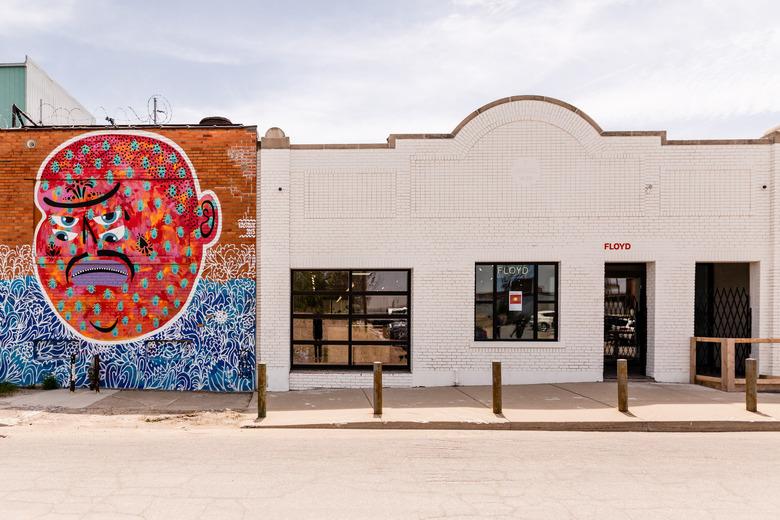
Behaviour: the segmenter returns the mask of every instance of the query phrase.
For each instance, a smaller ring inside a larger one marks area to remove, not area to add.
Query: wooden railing
[[[690,343],[690,383],[708,386],[730,392],[741,390],[745,384],[745,378],[735,378],[735,358],[736,344],[773,343],[780,343],[780,338],[728,338],[692,337]],[[696,369],[697,355],[696,357],[698,343],[720,344],[720,350],[721,372],[720,376],[698,375]],[[759,388],[769,389],[770,385],[774,389],[780,389],[780,377],[759,377],[758,382]]]

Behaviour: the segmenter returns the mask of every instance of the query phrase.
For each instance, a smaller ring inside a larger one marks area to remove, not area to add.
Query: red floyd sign
[[[611,251],[630,250],[632,246],[631,243],[618,243],[616,242],[612,243],[604,243],[604,250]]]
[[[523,303],[523,291],[509,291],[509,305],[508,311],[522,311]]]

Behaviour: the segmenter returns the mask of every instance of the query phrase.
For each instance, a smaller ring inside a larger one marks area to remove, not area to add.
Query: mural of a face
[[[43,215],[36,228],[33,248],[38,280],[49,303],[61,319],[79,336],[99,343],[117,343],[145,338],[173,323],[187,305],[200,275],[206,249],[218,240],[221,228],[218,200],[213,192],[200,190],[195,170],[186,155],[175,143],[159,135],[136,131],[114,131],[83,134],[64,143],[54,150],[40,167],[35,188],[35,203]]]

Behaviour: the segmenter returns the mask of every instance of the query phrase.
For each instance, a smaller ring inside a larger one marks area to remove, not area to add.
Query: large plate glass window
[[[370,368],[374,361],[381,361],[387,369],[408,369],[410,361],[410,270],[374,270],[293,270],[291,298],[291,362],[293,368]]]
[[[558,263],[519,263],[476,263],[475,268],[475,321],[474,340],[481,341],[556,341],[558,337]]]

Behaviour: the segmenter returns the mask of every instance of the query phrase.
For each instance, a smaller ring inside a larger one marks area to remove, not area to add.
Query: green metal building
[[[14,105],[23,111],[38,124],[49,125],[95,125],[95,119],[89,111],[28,57],[25,57],[25,61],[20,63],[0,63],[0,128],[9,128],[13,126],[12,108]]]

